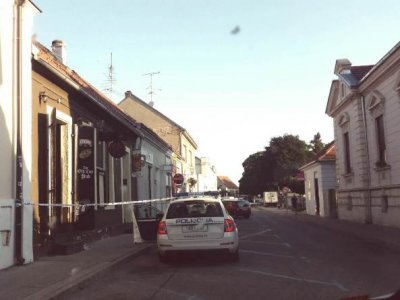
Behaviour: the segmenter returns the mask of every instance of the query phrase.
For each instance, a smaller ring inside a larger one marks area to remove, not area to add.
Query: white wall
[[[335,167],[335,162],[325,162],[323,163],[316,163],[307,168],[304,172],[305,178],[305,188],[306,206],[306,210],[307,214],[314,215],[316,214],[316,202],[315,187],[315,183],[314,179],[317,178],[318,180],[319,194],[320,212],[320,216],[325,217],[330,217],[329,196],[329,189],[335,189],[336,182]]]
[[[214,168],[206,157],[201,157],[203,158],[196,158],[196,163],[197,181],[197,189],[195,189],[199,192],[212,191],[216,191],[218,190],[217,181],[217,175]]]
[[[16,117],[17,73],[16,48],[17,42],[16,29],[17,15],[17,8],[13,0],[1,0],[0,5],[0,100],[0,137],[2,141],[0,148],[0,159],[2,163],[2,172],[0,172],[0,220],[0,238],[5,240],[5,235],[10,231],[10,237],[6,246],[0,241],[0,269],[10,266],[14,264],[14,236],[15,193],[16,181],[15,175],[16,165]],[[23,174],[23,202],[31,202],[31,195],[32,139],[32,109],[32,93],[31,84],[32,80],[31,69],[31,42],[33,22],[33,16],[39,11],[27,0],[22,6],[21,31],[21,80],[22,116],[22,134]],[[32,237],[32,228],[33,224],[32,211],[32,206],[26,204],[23,208],[22,233],[22,255],[26,263],[33,262]]]

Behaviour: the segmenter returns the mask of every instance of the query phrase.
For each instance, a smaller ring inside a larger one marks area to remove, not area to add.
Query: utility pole
[[[143,74],[143,76],[149,76],[150,78],[150,85],[146,88],[150,90],[148,94],[150,95],[150,105],[152,106],[154,104],[153,99],[154,90],[153,87],[153,76],[156,75],[160,74],[159,70],[158,72],[154,72]],[[160,89],[156,89],[160,91],[162,90]]]

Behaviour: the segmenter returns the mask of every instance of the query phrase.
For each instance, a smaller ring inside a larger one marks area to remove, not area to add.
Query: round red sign
[[[173,182],[176,184],[182,184],[184,180],[184,178],[182,174],[175,174],[173,177]]]

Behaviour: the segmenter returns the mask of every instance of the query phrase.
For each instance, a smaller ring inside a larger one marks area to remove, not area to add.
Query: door
[[[336,191],[335,189],[329,189],[328,193],[329,209],[329,214],[331,218],[338,218],[337,208]]]

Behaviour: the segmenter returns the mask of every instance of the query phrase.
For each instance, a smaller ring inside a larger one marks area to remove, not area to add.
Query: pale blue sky
[[[33,0],[43,12],[35,18],[35,32],[40,42],[49,48],[53,39],[62,39],[67,45],[69,66],[99,89],[105,88],[106,75],[112,51],[116,80],[112,97],[116,103],[122,99],[125,91],[130,90],[145,101],[150,101],[147,89],[150,79],[142,74],[160,71],[153,79],[154,88],[161,89],[153,98],[157,109],[188,130],[199,146],[199,155],[209,157],[220,175],[227,175],[237,183],[243,171],[241,164],[250,154],[264,149],[272,137],[289,133],[309,142],[318,131],[326,143],[333,139],[332,120],[324,114],[336,59],[346,57],[355,65],[374,64],[399,41],[400,15],[400,0],[375,1],[365,0],[310,1],[278,0],[274,1],[230,0]],[[241,31],[234,35],[229,32],[238,25]]]

